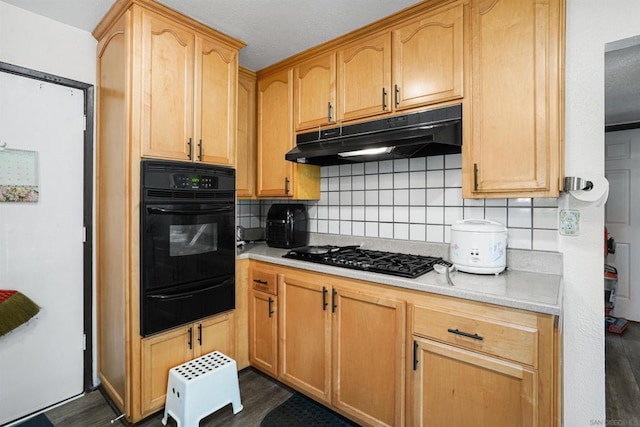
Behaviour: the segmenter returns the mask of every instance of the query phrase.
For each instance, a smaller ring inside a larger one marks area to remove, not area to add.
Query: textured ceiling
[[[419,0],[158,0],[163,4],[246,43],[247,47],[240,52],[239,62],[249,69],[258,70],[319,44],[356,29],[419,2]],[[115,0],[0,0],[13,5],[87,31],[91,32]]]

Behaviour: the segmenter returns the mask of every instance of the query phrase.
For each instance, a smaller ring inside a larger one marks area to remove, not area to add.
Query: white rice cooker
[[[498,274],[506,268],[507,230],[503,225],[497,222],[481,219],[469,219],[460,221],[452,225],[450,243],[450,259],[457,270],[470,273],[483,274]]]

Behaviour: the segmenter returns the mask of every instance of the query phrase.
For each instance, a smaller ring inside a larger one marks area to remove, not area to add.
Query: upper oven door
[[[234,207],[232,202],[218,203],[190,203],[147,204],[144,207],[142,230],[142,269],[143,291],[149,291],[220,278],[233,276],[235,267],[235,228]]]

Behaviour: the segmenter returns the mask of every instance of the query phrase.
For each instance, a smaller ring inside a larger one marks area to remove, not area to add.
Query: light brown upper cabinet
[[[235,121],[237,70],[237,50],[226,46],[214,40],[200,35],[189,28],[148,10],[142,10],[141,53],[142,58],[141,81],[142,85],[141,146],[141,156],[194,161],[227,165],[235,165]]]
[[[509,197],[558,197],[563,170],[563,86],[564,0],[550,0],[534,2],[526,0],[495,0],[489,1],[473,0],[470,6],[471,64],[469,77],[471,92],[469,108],[464,117],[466,127],[465,142],[463,146],[463,198]]]
[[[174,23],[155,13],[143,9],[141,13],[142,25],[142,55],[141,89],[142,103],[141,134],[142,156],[187,160],[191,158],[193,139],[193,109],[195,38],[193,32],[179,24]]]
[[[233,166],[235,165],[236,145],[236,95],[238,70],[237,51],[208,38],[196,36],[196,67],[195,94],[194,153],[192,157],[197,161]]]
[[[236,193],[238,198],[255,198],[256,165],[256,78],[255,73],[240,66],[238,74],[238,96],[237,132]]]
[[[323,55],[304,62],[294,67],[294,99],[295,129],[298,130],[311,128],[334,123],[336,122],[336,54],[332,52],[327,55]]]
[[[257,102],[258,116],[258,130],[257,134],[258,142],[258,196],[291,196],[291,189],[294,164],[285,160],[284,156],[293,146],[292,105],[292,73],[289,69],[258,81],[258,98]]]
[[[258,173],[257,182],[257,197],[286,197],[296,199],[319,199],[320,195],[319,180],[319,167],[310,165],[295,164],[285,159],[285,155],[294,145],[293,120],[293,72],[290,68],[258,78],[257,101],[258,116],[257,120],[258,156],[257,169]]]
[[[379,114],[391,111],[392,105],[391,62],[391,35],[388,31],[349,44],[337,52],[338,112],[338,120],[352,120]]]
[[[463,5],[459,2],[422,15],[398,27],[393,30],[393,53],[394,69],[393,105],[395,110],[402,110],[463,97],[464,57]]]
[[[425,106],[463,97],[464,66],[463,7],[462,2],[455,2],[444,7],[419,13],[418,16],[386,30],[364,35],[327,53],[319,54],[294,66],[295,131],[300,131],[334,125],[338,122],[353,120]]]

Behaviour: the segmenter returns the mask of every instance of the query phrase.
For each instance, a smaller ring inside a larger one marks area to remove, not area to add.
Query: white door
[[[616,254],[608,254],[605,262],[615,267],[618,272],[618,280],[615,307],[612,315],[635,321],[640,321],[640,169],[640,129],[606,133],[605,142],[605,174],[610,184],[610,192],[605,211],[606,215],[605,223],[609,233],[617,242]]]
[[[0,72],[0,140],[7,148],[37,151],[39,158],[39,200],[35,203],[0,203],[0,289],[15,289],[26,295],[41,307],[39,314],[30,321],[0,338],[0,424],[39,410],[81,393],[83,389],[83,140],[84,91]]]

